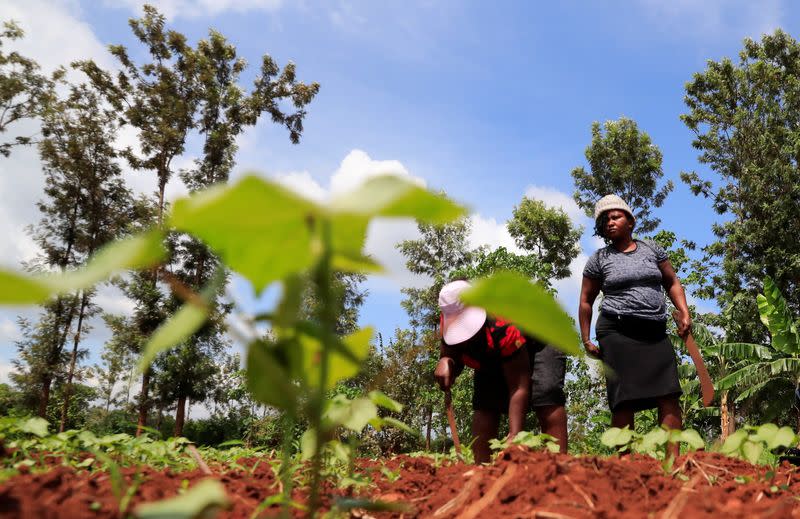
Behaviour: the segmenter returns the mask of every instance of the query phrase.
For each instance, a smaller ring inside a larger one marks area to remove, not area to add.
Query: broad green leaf
[[[680,441],[684,442],[694,449],[700,449],[705,447],[705,443],[703,439],[696,430],[691,429],[687,429],[680,432]]]
[[[135,515],[140,519],[192,519],[206,517],[214,510],[229,507],[230,503],[224,487],[219,481],[212,479],[206,479],[200,482],[183,494],[157,502],[140,504],[135,511]]]
[[[724,454],[732,454],[738,451],[748,436],[747,431],[743,429],[739,429],[729,436],[725,441],[719,450]]]
[[[368,396],[375,404],[388,410],[394,412],[401,412],[404,406],[398,402],[392,399],[380,391],[374,390],[369,392]]]
[[[767,360],[772,358],[775,352],[767,346],[750,343],[723,343],[719,348],[720,355],[738,360]]]
[[[21,432],[30,433],[42,438],[48,436],[48,431],[49,423],[44,419],[40,417],[32,417],[20,422],[18,427]]]
[[[47,278],[26,276],[25,274],[4,270],[0,270],[0,304],[7,305],[25,305],[41,303],[51,297],[55,292],[55,287],[48,284]]]
[[[665,430],[659,427],[657,427],[645,434],[642,438],[637,448],[640,452],[653,453],[660,446],[665,444],[669,438],[669,433]]]
[[[256,400],[265,404],[273,406],[293,414],[297,412],[298,388],[291,378],[279,345],[267,344],[261,341],[255,341],[249,345],[247,357],[247,367],[246,372],[248,389]],[[289,346],[295,346],[294,342]]]
[[[790,354],[800,353],[800,335],[795,325],[793,317],[786,301],[779,289],[772,279],[768,275],[764,280],[764,294],[756,296],[760,317],[765,326],[769,329],[772,339],[772,346],[779,351]]]
[[[779,429],[778,426],[772,423],[768,423],[766,424],[760,425],[757,429],[755,434],[751,435],[750,439],[754,441],[762,441],[766,443],[770,443],[773,440]]]
[[[633,436],[633,431],[627,428],[619,428],[613,427],[606,430],[601,437],[601,443],[609,447],[615,447],[629,444]]]
[[[34,304],[40,303],[58,294],[89,288],[119,272],[130,269],[138,269],[153,266],[162,260],[165,254],[162,234],[157,231],[152,231],[109,244],[92,257],[84,267],[63,274],[29,275],[0,269],[0,304],[7,305]]]
[[[290,274],[306,271],[314,262],[318,251],[313,250],[312,242],[322,209],[314,203],[275,183],[254,175],[247,175],[235,184],[216,186],[175,202],[169,222],[171,226],[199,237],[221,256],[225,263],[251,281],[258,292],[269,284]]]
[[[378,408],[369,398],[357,398],[349,401],[344,395],[338,395],[332,399],[324,416],[334,425],[340,425],[355,432],[360,432],[372,420],[378,416]]]
[[[465,210],[442,195],[433,193],[422,187],[409,178],[393,175],[385,175],[369,179],[356,189],[333,199],[330,206],[333,212],[362,215],[369,217],[381,216],[386,217],[409,217],[425,223],[436,224],[445,224],[465,215]]]
[[[754,442],[747,440],[741,445],[741,451],[745,459],[752,464],[756,464],[758,461],[764,449],[764,445],[759,442]]]
[[[326,379],[326,389],[332,389],[340,380],[344,380],[357,375],[361,368],[361,363],[366,357],[369,351],[370,342],[374,334],[372,327],[366,327],[340,339],[341,343],[334,346],[329,353],[328,362],[328,375]],[[318,387],[320,376],[320,362],[322,350],[322,343],[315,337],[303,334],[298,338],[303,354],[303,365],[301,377],[312,387]]]
[[[316,431],[313,429],[307,429],[302,435],[300,439],[300,444],[301,458],[304,462],[310,459],[316,454]]]
[[[131,269],[135,270],[151,267],[163,260],[166,255],[166,251],[163,244],[164,234],[156,229],[148,232],[114,242],[100,249],[89,261],[84,267],[53,278],[51,283],[58,288],[60,292],[64,292],[87,288],[107,279],[116,273]]]
[[[146,344],[139,365],[140,371],[144,371],[152,362],[158,354],[175,346],[187,339],[199,329],[205,322],[208,314],[208,310],[192,303],[186,303],[172,316],[155,331]]]
[[[392,417],[384,417],[380,419],[380,428],[387,426],[393,427],[415,436],[419,436],[420,433],[412,428],[408,425],[401,421]]]
[[[462,301],[467,304],[482,307],[490,313],[507,319],[538,339],[567,353],[581,356],[580,342],[572,321],[570,317],[547,291],[518,274],[510,272],[500,272],[489,277],[476,281],[473,287],[462,294]]]
[[[770,450],[780,447],[791,447],[797,442],[797,438],[793,430],[789,427],[784,426],[778,430],[767,445]]]
[[[279,303],[276,309],[272,320],[273,324],[273,328],[289,328],[296,324],[303,300],[303,295],[306,285],[302,277],[298,275],[291,275],[283,280],[283,292]]]
[[[335,254],[332,259],[332,267],[336,270],[342,272],[360,273],[379,274],[384,273],[384,268],[367,256],[350,256],[342,254]]]

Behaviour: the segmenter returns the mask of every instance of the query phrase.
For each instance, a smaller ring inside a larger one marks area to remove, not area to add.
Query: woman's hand
[[[691,331],[692,321],[690,314],[687,312],[680,312],[676,311],[673,315],[675,321],[677,326],[678,335],[683,338]]]
[[[440,386],[442,390],[447,390],[453,385],[455,377],[455,363],[454,359],[447,357],[441,357],[434,371],[434,377],[436,381]]]
[[[588,355],[592,356],[591,357],[599,359],[602,356],[600,348],[593,343],[593,342],[589,340],[585,340],[583,343],[585,349]]]

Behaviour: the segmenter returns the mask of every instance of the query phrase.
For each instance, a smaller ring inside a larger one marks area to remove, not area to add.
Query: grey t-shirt
[[[657,265],[669,258],[663,248],[651,241],[635,240],[637,248],[630,252],[620,252],[611,245],[598,250],[589,259],[582,274],[587,277],[600,280],[603,299],[600,307],[601,311],[613,314],[632,316],[654,320],[667,320],[667,309],[665,296],[662,286],[662,275]]]

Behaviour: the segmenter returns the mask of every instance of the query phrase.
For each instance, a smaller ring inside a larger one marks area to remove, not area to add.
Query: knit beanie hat
[[[613,194],[609,194],[600,199],[595,205],[594,216],[596,221],[604,212],[615,209],[624,211],[633,218],[634,218],[632,211],[626,202],[620,197]]]

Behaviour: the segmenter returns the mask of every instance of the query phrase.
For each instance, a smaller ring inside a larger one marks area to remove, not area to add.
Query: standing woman
[[[633,428],[635,411],[658,407],[659,424],[670,429],[681,429],[682,420],[679,398],[681,393],[674,350],[666,332],[667,310],[664,290],[678,311],[677,324],[679,335],[684,336],[691,328],[691,319],[683,289],[663,248],[652,242],[633,239],[635,221],[629,206],[617,195],[606,195],[595,206],[596,233],[608,241],[609,245],[595,252],[588,261],[583,273],[579,312],[579,321],[582,341],[588,354],[603,360],[613,370],[606,378],[608,400],[612,415],[612,426]],[[599,347],[590,341],[590,330],[594,300],[602,290],[603,297],[595,330]],[[677,455],[677,444],[672,451]]]

